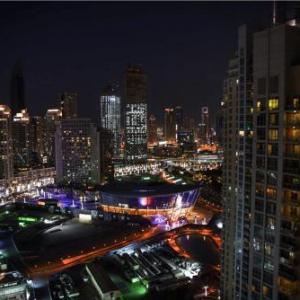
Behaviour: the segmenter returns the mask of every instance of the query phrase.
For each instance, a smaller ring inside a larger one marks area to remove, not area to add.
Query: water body
[[[215,244],[210,238],[198,235],[184,235],[186,236],[181,236],[176,239],[177,244],[183,249],[194,259],[204,264],[217,265],[220,263],[220,255],[217,248]]]

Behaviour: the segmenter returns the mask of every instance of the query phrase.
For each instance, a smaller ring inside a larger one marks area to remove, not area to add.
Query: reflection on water
[[[216,265],[220,263],[220,258],[219,253],[214,243],[210,238],[202,236],[196,235],[187,235],[176,238],[176,241],[179,246],[191,255],[192,258],[202,263]]]

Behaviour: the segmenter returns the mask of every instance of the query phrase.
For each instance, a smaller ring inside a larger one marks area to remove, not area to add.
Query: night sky
[[[211,111],[215,110],[222,97],[222,86],[229,59],[233,56],[237,42],[237,27],[242,24],[271,24],[272,3],[252,2],[223,2],[207,3],[203,2],[175,3],[141,2],[79,3],[75,2],[29,3],[0,3],[0,34],[1,38],[0,57],[0,103],[9,103],[9,82],[14,65],[18,59],[22,59],[25,82],[26,101],[30,114],[43,116],[47,108],[57,106],[57,94],[62,91],[78,91],[80,116],[90,117],[96,120],[100,93],[105,84],[112,80],[120,80],[128,62],[141,64],[148,76],[149,86],[149,111],[161,117],[164,106],[182,105],[186,113],[199,119],[201,105],[208,105]]]

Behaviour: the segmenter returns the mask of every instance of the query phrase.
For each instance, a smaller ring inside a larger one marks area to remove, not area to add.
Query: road
[[[134,233],[115,241],[109,245],[104,244],[100,247],[95,248],[89,251],[84,252],[78,255],[70,256],[65,257],[55,261],[48,262],[38,266],[39,265],[28,266],[28,274],[31,278],[47,276],[61,271],[72,266],[79,264],[84,263],[91,260],[96,257],[103,256],[108,253],[114,250],[122,248],[130,244],[135,243],[140,243],[145,241],[149,241],[158,237],[161,239],[174,240],[178,237],[182,235],[192,234],[196,234],[208,236],[213,239],[219,249],[221,242],[221,238],[213,234],[212,230],[204,226],[196,225],[186,225],[181,227],[174,229],[170,231],[163,232],[158,227],[145,229],[143,232]]]

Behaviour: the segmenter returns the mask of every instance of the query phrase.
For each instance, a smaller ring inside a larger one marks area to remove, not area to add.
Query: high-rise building
[[[199,142],[202,144],[208,144],[211,142],[210,139],[210,128],[209,115],[209,111],[207,106],[201,108],[201,121],[199,125]]]
[[[216,141],[218,145],[223,146],[223,139],[224,121],[224,101],[221,101],[220,107],[218,109],[216,113]]]
[[[91,122],[89,119],[79,118],[75,118],[71,119],[62,119],[58,124],[55,137],[55,143],[57,182],[74,183],[86,183],[90,182],[95,183],[99,182],[99,175],[98,171],[99,165],[99,151],[97,133],[97,129]]]
[[[111,130],[106,129],[104,128],[100,128],[98,132],[98,144],[97,148],[100,150],[98,152],[100,156],[99,159],[99,171],[100,183],[104,183],[113,181],[114,177],[114,168],[112,160],[113,156],[114,142],[114,137],[111,131]]]
[[[299,145],[300,135],[300,27],[285,25],[279,25],[253,34],[253,56],[249,56],[249,41],[245,33],[240,32],[239,41],[244,40],[240,43],[235,68],[236,75],[232,75],[231,88],[226,89],[229,94],[224,99],[225,104],[224,165],[223,175],[224,219],[222,265],[222,299],[282,299],[295,300],[300,298],[299,246],[300,242],[299,231],[300,225],[300,179],[299,175],[300,163],[300,149]],[[253,83],[253,99],[251,95],[252,89],[251,82]],[[232,102],[231,112],[228,106]],[[251,108],[251,98],[254,100]],[[234,104],[237,109],[234,113]],[[230,243],[235,246],[230,248]]]
[[[77,111],[77,102],[78,94],[76,93],[65,92],[61,94],[60,93],[59,98],[61,106],[62,118],[64,119],[75,118],[78,116]]]
[[[250,298],[255,299],[300,299],[300,271],[299,264],[300,254],[299,250],[300,240],[299,231],[300,225],[300,179],[299,175],[300,165],[300,127],[299,123],[300,117],[300,28],[295,26],[280,25],[254,34],[253,49],[253,65],[254,109],[253,160],[251,209],[251,230],[250,239],[252,247],[249,247],[250,267],[250,276],[249,281],[252,285]]]
[[[12,117],[10,108],[5,105],[0,105],[0,179],[4,179],[9,180],[13,175],[13,158],[12,137],[12,125],[11,121]]]
[[[174,110],[175,111],[175,115],[176,131],[176,140],[178,143],[178,136],[180,132],[184,131],[184,119],[183,108],[180,106],[176,106]]]
[[[237,190],[236,173],[238,142],[238,108],[237,110],[238,102],[238,62],[239,64],[238,56],[230,60],[226,78],[224,82],[224,121],[225,125],[223,129],[224,139],[223,137],[224,155],[224,160],[222,173],[223,175],[223,206],[224,210],[223,219],[223,223],[222,240],[223,240],[221,272],[221,283],[222,299],[235,299],[235,289],[236,283],[235,276],[236,272],[235,265],[235,253],[236,226],[235,222],[236,218],[237,194]]]
[[[14,115],[22,110],[26,108],[25,103],[25,94],[24,79],[22,67],[21,62],[17,62],[13,70],[10,83],[10,100],[12,112],[13,116]]]
[[[44,117],[44,151],[43,164],[50,166],[54,166],[55,164],[55,138],[56,128],[58,124],[62,117],[62,113],[60,109],[55,108],[53,109],[48,109]]]
[[[152,114],[151,114],[148,121],[148,145],[151,147],[157,144],[158,143],[157,128],[157,122],[156,117]]]
[[[197,128],[196,123],[194,118],[190,117],[185,115],[184,118],[184,126],[185,130],[193,132],[194,137],[198,136],[197,135]]]
[[[38,165],[42,163],[43,162],[44,152],[44,120],[42,117],[38,116],[32,116],[30,120],[30,136],[31,142],[30,140],[32,152],[32,164],[34,165]]]
[[[174,108],[165,108],[164,111],[164,133],[166,141],[171,144],[175,144],[176,142],[176,117],[175,113]]]
[[[20,170],[28,168],[31,164],[32,152],[30,134],[30,118],[29,114],[26,109],[23,109],[14,116],[12,125],[12,129],[14,160],[14,166],[16,173]]]
[[[121,122],[121,105],[120,98],[117,92],[117,86],[111,85],[105,88],[102,93],[100,97],[100,127],[111,131],[113,135],[113,151],[115,156],[118,156],[120,152]]]
[[[251,201],[252,147],[253,104],[252,87],[252,46],[251,33],[246,26],[240,26],[238,33],[238,47],[236,56],[230,60],[227,76],[224,82],[224,102],[222,106],[223,117],[222,136],[222,141],[224,150],[223,179],[223,209],[224,207],[222,237],[223,241],[221,271],[221,295],[222,299],[248,299],[249,287],[251,285],[249,273],[249,251],[251,247],[250,235]]]
[[[129,66],[126,71],[125,78],[125,156],[127,161],[132,162],[144,161],[147,157],[147,123],[148,119],[147,114],[147,90],[146,77],[141,67],[137,66]]]

